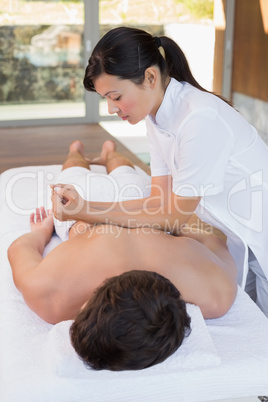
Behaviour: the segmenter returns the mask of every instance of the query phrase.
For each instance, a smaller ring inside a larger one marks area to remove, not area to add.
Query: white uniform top
[[[268,255],[265,255],[268,245],[268,148],[258,135],[257,131],[233,108],[216,96],[199,90],[187,83],[181,83],[172,78],[165,94],[164,99],[156,115],[155,120],[148,116],[146,121],[151,157],[151,168],[152,176],[172,175],[173,181],[173,193],[182,196],[199,196],[203,197],[196,211],[197,215],[203,220],[221,229],[228,237],[228,246],[238,266],[239,284],[244,286],[248,268],[247,259],[247,245],[251,248],[259,262],[267,279],[268,275]]]

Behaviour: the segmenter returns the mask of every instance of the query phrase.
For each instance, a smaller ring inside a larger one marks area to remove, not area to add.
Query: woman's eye
[[[114,101],[119,101],[121,98],[121,96],[117,97],[119,98],[114,99]]]

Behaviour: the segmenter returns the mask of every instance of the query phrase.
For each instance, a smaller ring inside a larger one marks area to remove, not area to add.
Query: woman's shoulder
[[[170,83],[171,87],[167,97],[168,102],[172,104],[175,109],[179,108],[185,110],[189,114],[192,112],[201,112],[207,109],[213,110],[217,112],[222,108],[231,107],[221,99],[211,92],[203,91],[195,87],[187,82],[180,82],[172,78]]]

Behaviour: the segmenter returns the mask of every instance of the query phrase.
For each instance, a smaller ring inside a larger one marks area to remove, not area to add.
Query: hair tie
[[[154,37],[154,38],[156,45],[157,46],[160,53],[164,60],[165,60],[165,51],[163,47],[161,42],[161,38],[158,37]]]
[[[156,36],[157,37],[154,37],[155,42],[158,48],[162,46],[161,41],[161,39],[160,38]]]

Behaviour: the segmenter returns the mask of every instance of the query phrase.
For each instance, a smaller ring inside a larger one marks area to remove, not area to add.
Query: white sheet
[[[146,370],[132,372],[123,372],[95,371],[86,369],[77,358],[68,341],[68,329],[71,322],[65,322],[52,326],[46,323],[30,311],[13,285],[11,272],[6,255],[7,247],[13,240],[26,231],[29,212],[37,206],[50,204],[50,191],[47,185],[53,182],[61,166],[48,166],[13,169],[2,174],[0,178],[0,335],[0,402],[59,402],[90,401],[98,402],[177,401],[193,402],[268,394],[268,320],[242,290],[239,289],[237,300],[227,315],[217,320],[207,320],[206,326],[208,346],[204,353],[211,352],[211,359],[206,368],[203,361],[198,368],[178,366],[178,357],[174,355],[162,363]],[[58,243],[59,239],[55,236],[50,247]]]

